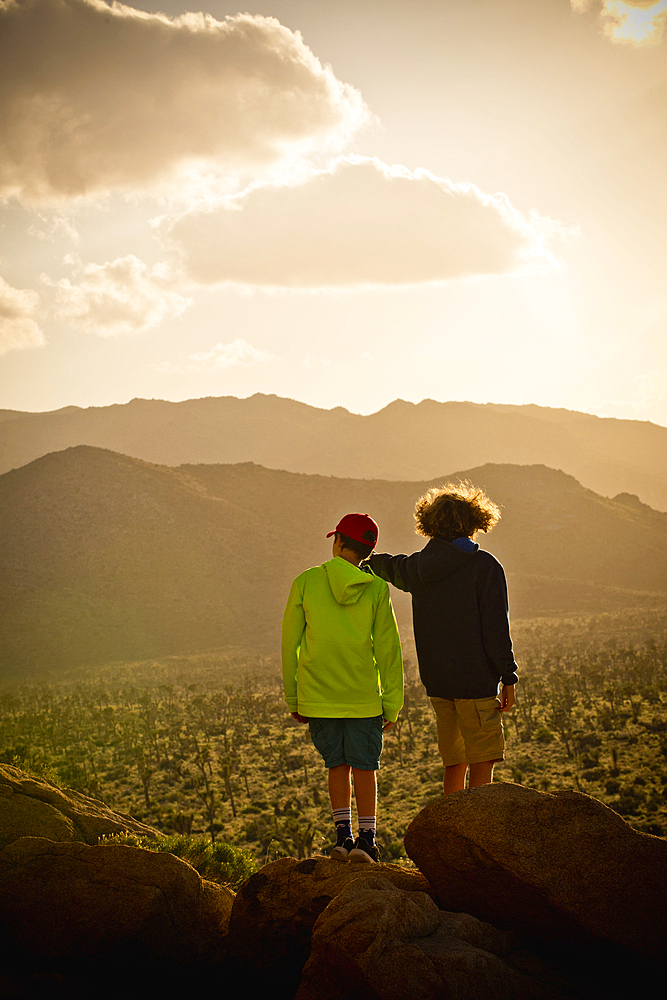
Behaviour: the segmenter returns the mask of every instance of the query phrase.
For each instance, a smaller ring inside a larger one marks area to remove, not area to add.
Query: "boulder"
[[[574,995],[567,987],[554,989],[554,974],[544,966],[534,967],[532,976],[511,967],[512,936],[468,915],[440,911],[428,894],[401,890],[380,876],[349,882],[317,918],[312,935],[312,947],[295,1000],[430,1000],[471,996],[478,1000],[545,1000]]]
[[[667,921],[667,841],[634,831],[620,816],[590,796],[570,791],[545,793],[509,783],[496,783],[446,796],[430,804],[412,821],[405,834],[405,850],[437,892],[441,906],[451,911],[464,911],[501,928],[515,929],[532,945],[553,949],[564,948],[571,954],[591,953],[619,956],[623,953],[648,961],[664,962]]]
[[[228,889],[202,879],[190,865],[172,855],[121,845],[91,846],[75,842],[57,843],[46,839],[29,837],[18,840],[0,851],[0,939],[18,967],[40,974],[78,975],[87,968],[110,978],[131,967],[133,973],[154,970],[166,973],[214,965],[222,960],[234,894]]]
[[[41,837],[56,841],[95,844],[100,836],[129,831],[143,836],[154,837],[158,831],[134,819],[128,815],[111,810],[101,802],[71,789],[62,789],[42,779],[35,778],[10,765],[0,763],[0,849],[22,837]]]
[[[355,882],[362,884],[369,878],[381,876],[389,884],[408,893],[427,894],[433,892],[422,874],[394,864],[355,864],[336,862],[323,856],[299,861],[293,858],[280,859],[264,867],[241,886],[234,902],[229,928],[228,957],[232,965],[258,981],[270,982],[274,991],[278,983],[284,995],[292,996],[298,986],[302,969],[310,952],[312,930],[318,917],[329,903],[349,884]]]

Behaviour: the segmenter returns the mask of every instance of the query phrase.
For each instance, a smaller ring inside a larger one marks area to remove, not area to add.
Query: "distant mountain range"
[[[658,510],[667,510],[667,428],[649,422],[603,418],[568,410],[540,407],[425,400],[417,405],[398,400],[370,416],[355,415],[340,407],[328,411],[280,397],[257,394],[247,399],[214,397],[177,402],[136,399],[127,404],[85,409],[70,407],[46,414],[0,410],[0,473],[23,465],[47,453],[86,443],[161,464],[254,462],[273,469],[340,477],[411,481],[439,478],[450,470],[477,467],[486,463],[527,465],[540,464],[564,471],[604,497],[629,492]]]
[[[150,658],[167,654],[239,647],[277,653],[281,617],[290,582],[299,572],[330,557],[330,541],[324,536],[348,510],[369,511],[381,525],[379,551],[414,551],[426,541],[414,535],[413,502],[432,483],[345,479],[272,470],[254,464],[161,466],[98,448],[81,446],[48,455],[0,477],[0,659],[3,672]],[[513,618],[664,606],[667,600],[667,514],[653,510],[630,495],[608,500],[585,488],[569,475],[546,467],[490,464],[452,474],[483,486],[504,509],[500,525],[479,541],[502,561],[508,573]],[[409,599],[393,592],[403,634],[410,633]]]

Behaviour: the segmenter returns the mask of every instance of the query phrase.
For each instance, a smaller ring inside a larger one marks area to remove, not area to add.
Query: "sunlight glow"
[[[606,35],[613,41],[628,42],[637,45],[661,42],[667,18],[667,0],[661,0],[649,6],[639,6],[619,0],[604,0],[603,15],[608,19],[604,29]]]

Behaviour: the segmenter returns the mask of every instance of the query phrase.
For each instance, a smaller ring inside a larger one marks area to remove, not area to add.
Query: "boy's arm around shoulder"
[[[303,608],[303,596],[301,588],[301,578],[297,577],[292,584],[283,617],[282,626],[281,654],[284,692],[290,712],[294,713],[298,712],[297,685],[297,672],[299,651],[305,627],[305,614]]]
[[[383,583],[376,610],[373,629],[374,654],[379,673],[382,690],[383,717],[390,723],[395,722],[403,705],[404,693],[403,667],[399,633],[391,601],[388,587]]]
[[[370,567],[374,574],[404,592],[409,589],[407,581],[407,561],[409,557],[405,554],[393,555],[386,553],[374,553],[363,562]]]

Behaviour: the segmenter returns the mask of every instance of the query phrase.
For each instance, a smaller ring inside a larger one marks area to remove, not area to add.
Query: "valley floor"
[[[283,701],[277,662],[252,656],[211,654],[130,664],[1,684],[0,758],[103,800],[109,807],[130,814],[168,834],[192,834],[246,848],[261,863],[287,854],[301,858],[327,849],[332,828],[324,768],[305,728],[292,720]],[[495,778],[549,791],[571,789],[592,795],[617,812],[636,830],[667,837],[667,614],[635,611],[624,615],[522,622],[513,627],[521,676],[515,710],[506,717],[507,760],[496,768]],[[383,860],[406,862],[402,834],[413,817],[441,792],[442,773],[432,711],[417,675],[414,656],[406,649],[406,703],[397,725],[386,736],[379,779],[378,834]]]

